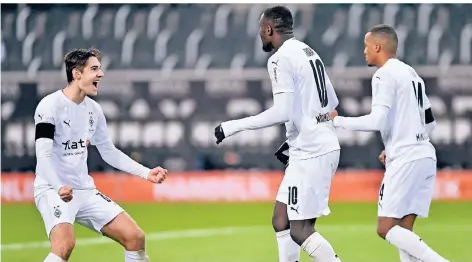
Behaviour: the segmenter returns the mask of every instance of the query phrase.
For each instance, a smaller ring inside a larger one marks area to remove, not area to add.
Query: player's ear
[[[273,30],[271,26],[267,26],[267,32],[269,36],[272,36],[273,34]]]
[[[376,43],[374,46],[375,53],[376,52],[380,52],[381,46],[380,44]]]
[[[75,67],[72,71],[73,79],[77,79],[76,80],[80,79],[81,74],[80,70],[79,70],[76,68]]]

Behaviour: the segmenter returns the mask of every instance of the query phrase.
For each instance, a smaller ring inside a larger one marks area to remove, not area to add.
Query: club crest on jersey
[[[94,121],[93,119],[92,112],[89,112],[90,117],[89,118],[89,122],[91,129],[93,127]]]
[[[55,206],[54,209],[54,217],[55,215],[58,219],[60,217],[62,213],[60,209],[59,210],[59,206]]]

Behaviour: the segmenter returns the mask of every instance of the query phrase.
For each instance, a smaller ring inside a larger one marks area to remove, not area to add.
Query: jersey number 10
[[[316,59],[314,63],[313,60],[309,60],[312,69],[315,80],[320,101],[321,107],[324,108],[328,105],[328,100],[326,84],[325,77],[325,70],[323,64],[320,59]]]

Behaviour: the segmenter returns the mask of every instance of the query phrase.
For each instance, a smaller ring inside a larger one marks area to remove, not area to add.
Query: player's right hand
[[[60,188],[58,193],[59,193],[60,198],[65,202],[67,202],[71,201],[73,197],[72,195],[72,191],[73,191],[71,187],[67,186],[64,186]]]
[[[379,161],[384,165],[385,165],[385,161],[386,157],[385,150],[383,150],[379,156]]]

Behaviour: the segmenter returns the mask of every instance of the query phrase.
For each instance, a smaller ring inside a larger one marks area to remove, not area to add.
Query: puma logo
[[[278,65],[279,60],[275,61],[272,61],[271,63],[276,65],[277,67]]]
[[[64,121],[63,122],[70,127],[70,119],[68,122]]]
[[[296,209],[292,206],[291,205],[290,210],[291,210],[295,211],[298,215],[299,213],[298,211],[299,207],[298,205]]]

